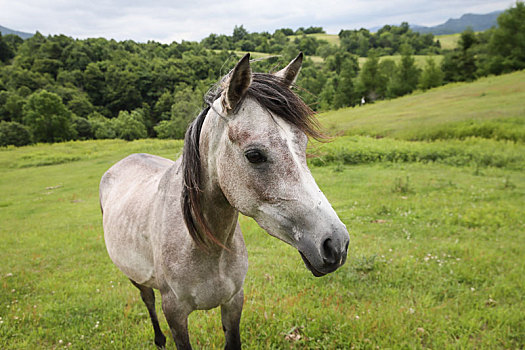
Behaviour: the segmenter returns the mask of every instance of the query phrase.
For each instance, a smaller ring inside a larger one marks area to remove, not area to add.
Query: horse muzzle
[[[320,247],[315,248],[310,242],[304,242],[298,250],[306,266],[312,273],[316,277],[321,277],[336,270],[343,265],[346,261],[349,242],[349,237],[346,229],[344,232],[340,232],[339,235],[331,235],[321,240]]]

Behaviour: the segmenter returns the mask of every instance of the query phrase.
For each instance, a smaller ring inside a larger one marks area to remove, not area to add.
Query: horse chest
[[[239,292],[242,287],[247,270],[247,260],[243,259],[236,259],[233,261],[211,262],[190,268],[186,270],[184,275],[179,275],[172,280],[171,286],[180,301],[184,301],[193,309],[208,310],[223,304],[228,301]]]
[[[205,310],[217,307],[231,299],[239,290],[242,286],[242,283],[231,278],[225,277],[220,278],[215,278],[196,285],[192,288],[190,293],[193,305],[197,309]]]

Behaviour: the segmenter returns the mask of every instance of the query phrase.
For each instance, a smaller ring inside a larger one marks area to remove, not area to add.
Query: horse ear
[[[236,65],[230,73],[228,77],[223,91],[222,102],[224,110],[227,112],[234,110],[245,94],[252,81],[252,74],[250,66],[250,55],[248,52]]]
[[[303,54],[304,53],[300,52],[297,57],[293,60],[283,69],[273,74],[281,78],[282,78],[287,85],[290,86],[294,84],[300,71],[303,59]]]

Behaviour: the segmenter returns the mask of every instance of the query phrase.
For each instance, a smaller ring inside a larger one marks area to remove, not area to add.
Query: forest
[[[386,25],[374,34],[366,29],[339,31],[339,46],[322,39],[323,27],[313,27],[296,29],[282,28],[272,33],[250,33],[241,25],[235,27],[231,36],[211,34],[200,42],[183,41],[164,44],[152,41],[142,43],[96,38],[81,40],[62,35],[44,36],[38,32],[31,38],[24,40],[15,35],[0,36],[0,146],[93,139],[183,138],[186,127],[203,106],[202,95],[230,70],[243,52],[261,52],[269,55],[253,64],[256,71],[267,72],[276,71],[301,51],[307,56],[296,87],[299,94],[317,112],[358,105],[363,98],[369,103],[408,94],[417,89],[424,90],[451,82],[469,81],[492,74],[496,75],[525,68],[525,5],[519,1],[498,17],[498,27],[479,33],[468,30],[462,33],[458,47],[452,50],[444,50],[432,34],[420,34],[412,31],[406,22],[396,26]],[[416,66],[414,55],[429,55],[423,68]],[[389,55],[401,55],[401,60],[393,60]],[[361,65],[359,57],[367,57]],[[443,56],[441,63],[436,59],[439,55]]]

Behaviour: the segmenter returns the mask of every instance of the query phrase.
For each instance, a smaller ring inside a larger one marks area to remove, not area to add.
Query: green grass
[[[491,129],[497,134],[497,126],[492,126],[485,124],[491,121],[500,122],[508,124],[501,137],[510,139],[517,138],[524,142],[525,124],[525,70],[501,76],[483,78],[473,83],[460,83],[450,84],[424,92],[418,91],[410,95],[389,101],[382,101],[360,107],[342,109],[325,113],[321,116],[321,120],[327,129],[333,133],[343,133],[347,135],[360,134],[379,136],[386,136],[409,140],[416,139],[433,139],[440,138],[436,130],[451,130],[468,129],[470,122]],[[463,132],[468,136],[477,136],[468,134],[468,130]]]
[[[340,39],[338,35],[339,34],[337,34],[336,34],[314,33],[316,34],[307,34],[306,36],[312,37],[319,40],[323,40],[333,45],[339,46],[340,44]],[[287,37],[292,41],[297,38],[301,39],[302,35],[292,35]]]
[[[258,59],[271,57],[276,55],[274,54],[267,53],[252,51],[248,51],[236,50],[231,51],[234,52],[237,56],[241,57],[248,53],[250,53],[251,60],[252,59]],[[219,53],[223,51],[224,50],[214,49],[212,51]]]
[[[350,229],[352,242],[347,264],[337,272],[321,279],[314,279],[303,265],[296,251],[266,234],[250,218],[241,217],[241,223],[249,250],[250,268],[246,281],[246,300],[242,323],[242,336],[246,349],[287,348],[405,347],[518,348],[525,340],[523,287],[525,283],[524,221],[525,177],[522,171],[494,167],[452,166],[446,164],[413,162],[402,163],[386,162],[351,165],[337,164],[311,168],[314,175],[341,218]],[[68,163],[1,168],[0,238],[2,242],[0,276],[0,347],[5,349],[70,347],[82,349],[113,348],[152,348],[152,333],[146,311],[136,290],[112,264],[105,250],[98,206],[98,180],[105,170],[120,158],[142,146],[155,148],[158,155],[172,157],[179,152],[178,143],[171,149],[161,141],[148,140],[139,142],[89,142],[26,147],[1,151],[2,158],[23,159],[20,154],[34,153],[43,147],[50,153],[70,147],[76,148],[75,154],[89,154],[97,143],[103,151]],[[223,340],[218,309],[207,312],[195,312],[190,318],[190,330],[193,343],[197,348],[221,348]],[[365,139],[353,141],[356,148],[368,148]],[[377,145],[386,152],[393,144]],[[161,317],[162,328],[167,334],[168,326]],[[296,336],[293,340],[286,336],[290,332]]]
[[[377,104],[328,113],[322,119],[334,133],[344,134],[329,143],[312,143],[308,151],[311,172],[350,232],[351,240],[347,264],[334,273],[319,279],[312,277],[294,249],[269,236],[249,217],[240,218],[248,249],[250,266],[245,284],[245,303],[240,332],[245,349],[373,349],[377,348],[488,349],[517,349],[525,347],[525,142],[502,137],[523,127],[524,71],[468,84],[457,84]],[[112,140],[76,142],[0,149],[0,349],[94,349],[153,348],[153,334],[147,312],[136,289],[111,262],[105,250],[98,199],[99,178],[111,165],[132,152],[147,152],[174,159],[181,153],[182,141],[144,140],[129,142]],[[216,349],[224,346],[219,309],[190,315],[190,337],[195,348]],[[160,316],[162,331],[169,333],[164,317]],[[170,337],[167,348],[176,348]]]
[[[430,57],[434,59],[435,63],[439,66],[443,59],[443,55],[413,55],[414,61],[415,59],[415,64],[418,68],[423,69],[425,68],[427,60]],[[397,65],[401,61],[402,55],[388,55],[386,56],[380,56],[380,61],[387,59],[392,59]],[[358,57],[358,62],[361,69],[368,58],[366,57]]]
[[[435,40],[439,40],[441,45],[441,48],[447,50],[452,50],[458,47],[459,40],[461,36],[461,34],[457,34],[439,35],[435,36]]]

